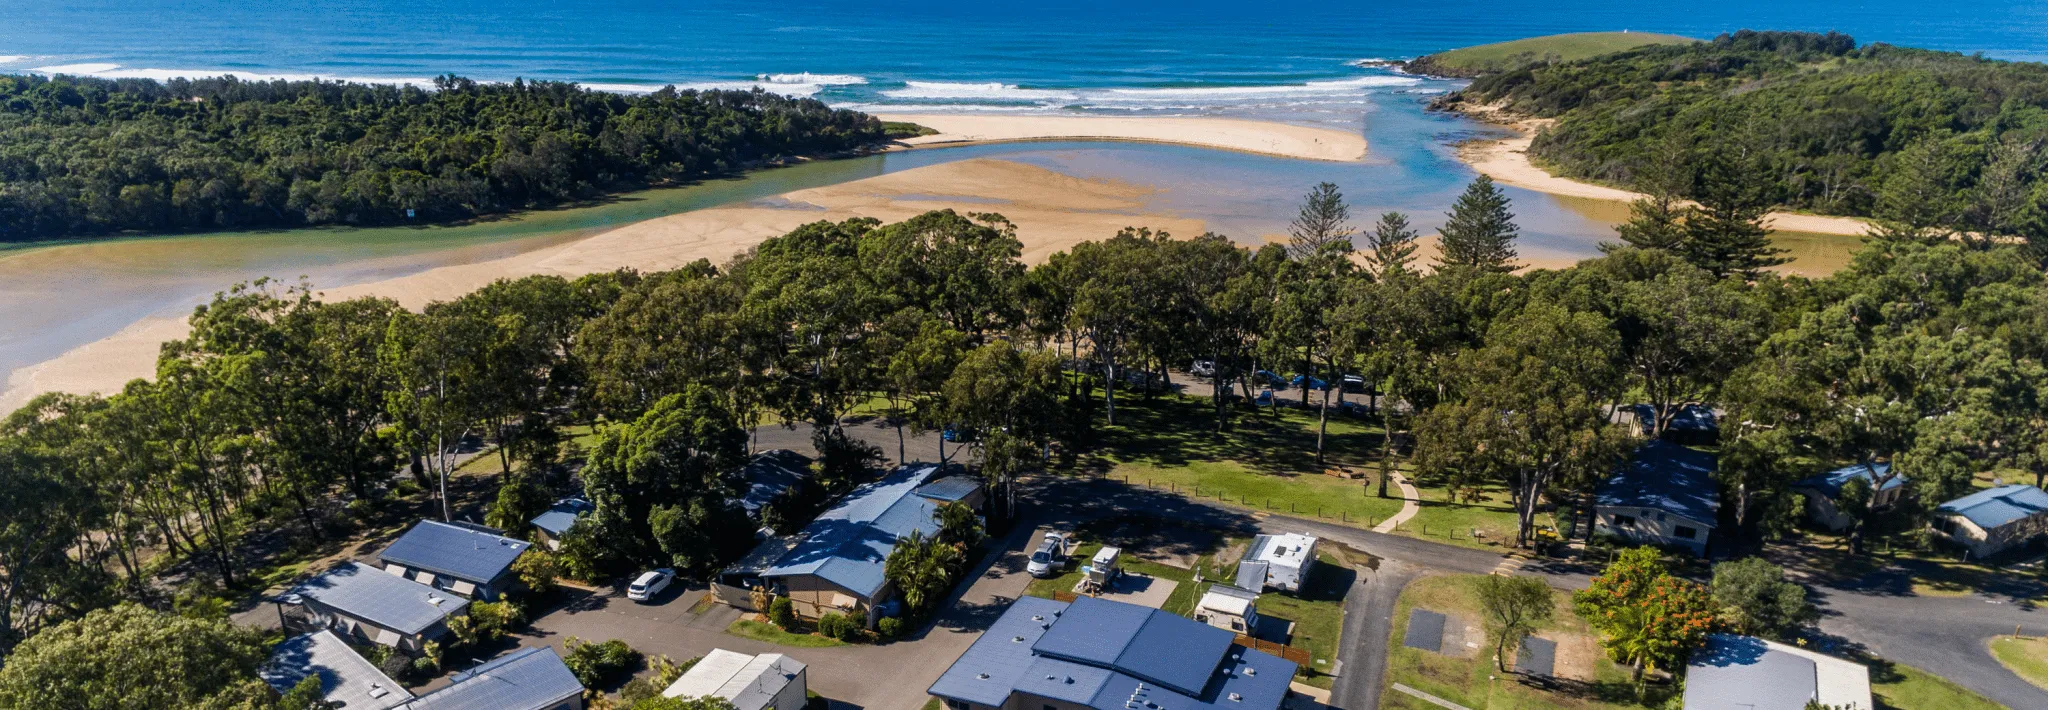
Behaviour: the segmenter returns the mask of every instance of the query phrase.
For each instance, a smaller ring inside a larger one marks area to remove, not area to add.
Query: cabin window
[[[1613,517],[1614,525],[1618,527],[1630,527],[1634,525],[1636,521],[1633,516],[1623,515],[1618,514]]]
[[[1234,631],[1245,631],[1245,624],[1240,620],[1233,619],[1231,622],[1231,626]]]
[[[1687,526],[1677,526],[1674,532],[1675,536],[1684,539],[1696,539],[1697,535],[1697,529]]]
[[[1660,522],[1666,521],[1666,513],[1659,512],[1656,519]]]

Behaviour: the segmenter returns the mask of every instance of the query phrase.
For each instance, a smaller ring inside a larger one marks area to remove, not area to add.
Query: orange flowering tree
[[[1587,589],[1574,595],[1574,610],[1603,635],[1602,645],[1616,662],[1630,664],[1639,687],[1645,670],[1672,669],[1682,666],[1716,626],[1716,606],[1710,592],[1704,586],[1670,575],[1655,549],[1639,548],[1623,552]]]

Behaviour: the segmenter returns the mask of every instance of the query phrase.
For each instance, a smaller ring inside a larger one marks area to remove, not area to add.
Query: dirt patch
[[[1486,649],[1487,643],[1486,634],[1476,618],[1456,613],[1447,613],[1441,654],[1450,657],[1468,659],[1478,657]]]
[[[1213,551],[1218,543],[1218,535],[1213,531],[1172,524],[1163,524],[1159,519],[1126,518],[1098,521],[1086,530],[1093,538],[1122,549],[1123,553],[1144,561],[1166,565],[1182,569],[1193,569],[1199,557]]]
[[[1595,679],[1595,670],[1605,658],[1596,638],[1583,634],[1560,634],[1552,632],[1543,634],[1557,643],[1554,671],[1555,676],[1566,679],[1591,682]]]

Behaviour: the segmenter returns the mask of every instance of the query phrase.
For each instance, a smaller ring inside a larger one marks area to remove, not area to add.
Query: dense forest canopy
[[[481,83],[453,76],[437,78],[435,89],[326,82],[250,82],[229,77],[165,81],[0,75],[0,241],[21,241],[117,232],[445,221],[587,198],[612,190],[673,183],[731,171],[765,160],[846,151],[882,140],[884,127],[871,116],[765,92],[662,90],[643,96],[612,94],[554,82]]]
[[[1704,43],[1651,46],[1583,60],[1536,66],[1478,79],[1452,101],[1499,105],[1512,113],[1557,120],[1533,142],[1532,155],[1559,173],[1689,198],[1698,186],[1697,169],[1672,176],[1666,166],[1696,166],[1708,152],[1740,163],[1778,204],[1825,213],[1875,217],[1917,228],[2011,235],[2038,235],[2048,230],[2048,186],[2041,178],[2048,152],[2048,66],[1877,44],[1860,46],[1847,35],[1742,31]]]

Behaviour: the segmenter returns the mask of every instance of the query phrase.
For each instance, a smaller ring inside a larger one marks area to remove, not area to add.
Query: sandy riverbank
[[[1553,175],[1532,163],[1527,152],[1535,134],[1547,124],[1547,120],[1537,119],[1500,124],[1517,132],[1515,136],[1500,140],[1468,142],[1459,148],[1460,158],[1474,169],[1501,183],[1555,195],[1626,202],[1646,197],[1641,193],[1583,182]],[[1781,231],[1857,236],[1867,233],[1871,226],[1862,219],[1783,212],[1772,212],[1766,218],[1773,229]],[[1486,118],[1482,111],[1477,117]]]
[[[786,193],[772,200],[680,213],[629,225],[580,240],[495,260],[442,267],[402,277],[323,290],[322,299],[332,301],[370,295],[392,298],[410,309],[458,297],[497,279],[549,274],[570,277],[628,267],[646,271],[671,269],[703,258],[720,264],[764,241],[808,222],[865,216],[895,222],[929,210],[950,208],[963,212],[999,212],[1016,224],[1027,262],[1036,263],[1079,242],[1109,238],[1124,226],[1148,226],[1188,237],[1204,232],[1203,221],[1147,213],[1147,198],[1155,189],[1121,182],[1075,178],[1038,167],[992,158],[945,163],[841,184]],[[0,411],[10,411],[40,392],[112,393],[132,379],[151,376],[161,343],[184,337],[190,330],[182,318],[151,318],[131,325],[113,335],[12,373],[0,398]]]
[[[1197,117],[1124,117],[933,114],[893,114],[877,116],[883,120],[915,123],[937,130],[939,134],[903,140],[904,144],[916,147],[949,144],[1043,140],[1109,140],[1183,144],[1303,159],[1330,161],[1355,161],[1366,157],[1367,141],[1357,132],[1294,125],[1268,121]]]

